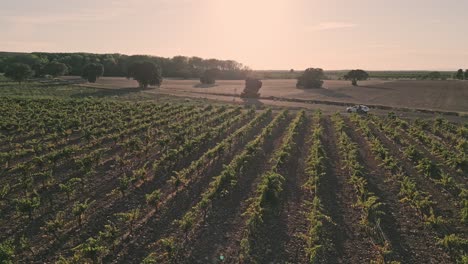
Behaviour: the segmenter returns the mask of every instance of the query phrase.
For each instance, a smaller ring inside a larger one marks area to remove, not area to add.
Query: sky
[[[451,70],[468,67],[468,0],[307,0],[79,0],[0,0],[0,51],[30,52],[34,51],[53,52],[76,52],[142,54],[170,57],[178,55],[235,60],[253,69],[264,70],[304,69],[310,67],[318,67],[331,70],[360,68],[370,70]]]

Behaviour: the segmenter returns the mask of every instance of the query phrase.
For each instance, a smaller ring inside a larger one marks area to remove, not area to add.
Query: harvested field
[[[296,80],[263,80],[263,87],[260,91],[262,97],[271,97],[293,99],[326,101],[333,102],[341,102],[353,104],[363,104],[387,106],[397,108],[421,109],[445,111],[468,112],[468,104],[466,100],[468,96],[468,82],[451,80],[447,81],[430,81],[410,80],[386,81],[376,80],[362,81],[358,87],[352,87],[348,81],[325,81],[323,89],[296,89]],[[244,81],[219,81],[213,86],[201,86],[198,80],[177,80],[165,79],[160,90],[165,93],[179,93],[199,95],[239,95],[244,87]],[[95,86],[101,88],[121,88],[138,87],[135,81],[122,78],[101,78]]]

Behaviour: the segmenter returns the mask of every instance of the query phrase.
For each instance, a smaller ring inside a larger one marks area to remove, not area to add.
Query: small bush
[[[261,96],[260,95],[259,91],[262,86],[262,81],[259,80],[254,78],[247,78],[245,81],[245,88],[241,95],[242,98],[258,98]]]
[[[311,89],[318,88],[322,88],[323,82],[323,80],[325,77],[323,70],[324,69],[316,68],[309,68],[304,71],[304,72],[298,79],[296,87],[301,88]]]

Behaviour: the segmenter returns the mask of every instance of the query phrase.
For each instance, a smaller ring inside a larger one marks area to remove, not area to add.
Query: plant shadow
[[[383,87],[373,86],[367,85],[361,86],[361,85],[357,87],[370,89],[383,90],[393,90],[395,89],[387,87]]]
[[[261,109],[266,105],[257,98],[241,98],[241,101],[243,105],[251,107],[252,106],[253,106],[258,109]]]
[[[352,96],[332,90],[327,88],[311,89],[297,88],[300,90],[304,92],[305,93],[312,93],[322,95],[327,97],[338,98],[353,98]]]
[[[209,88],[216,87],[219,85],[215,84],[205,84],[199,83],[192,86],[195,88]]]

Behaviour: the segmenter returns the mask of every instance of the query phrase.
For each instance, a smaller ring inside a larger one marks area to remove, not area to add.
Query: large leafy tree
[[[82,77],[84,79],[91,83],[95,83],[96,82],[98,78],[102,76],[104,72],[104,68],[102,64],[96,63],[89,63],[83,68]]]
[[[25,64],[19,63],[15,63],[9,66],[8,66],[5,72],[5,77],[9,78],[21,84],[21,83],[34,75],[34,71],[31,68],[31,67]]]
[[[138,82],[140,87],[145,88],[149,86],[157,86],[159,87],[162,83],[163,78],[162,77],[161,68],[157,65],[151,62],[146,61],[142,62],[136,62],[132,64],[128,67],[127,78],[132,78]]]
[[[6,62],[9,65],[16,63],[19,63],[27,65],[33,70],[34,74],[34,76],[38,77],[42,75],[42,70],[44,67],[49,61],[47,58],[36,54],[21,54],[14,56],[7,59]]]
[[[54,61],[49,63],[44,67],[43,73],[46,74],[50,75],[54,77],[62,76],[68,73],[68,68],[64,63],[56,62],[58,61]]]
[[[365,80],[369,79],[369,75],[366,71],[359,69],[355,70],[352,70],[345,75],[344,78],[347,80],[351,80],[353,86],[357,86],[358,85],[358,81]]]
[[[309,68],[304,71],[304,73],[298,78],[297,85],[295,86],[310,89],[317,88],[321,88],[323,84],[323,80],[325,76],[323,69],[319,68]]]
[[[466,69],[464,74],[465,80],[468,80],[468,69]]]

